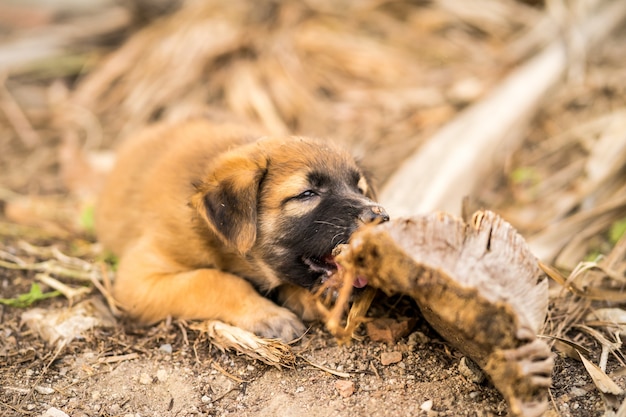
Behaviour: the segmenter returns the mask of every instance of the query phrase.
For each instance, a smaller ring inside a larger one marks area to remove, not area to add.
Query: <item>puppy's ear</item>
[[[191,197],[191,204],[205,220],[212,231],[216,233],[222,240],[226,244],[237,249],[241,253],[246,253],[251,249],[256,239],[257,221],[257,206],[259,187],[267,169],[267,160],[257,145],[249,145],[241,149],[231,151],[211,163],[213,167],[210,172],[201,183],[196,185],[197,192]]]

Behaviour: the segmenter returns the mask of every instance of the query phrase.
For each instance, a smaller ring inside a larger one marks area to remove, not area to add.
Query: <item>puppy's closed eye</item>
[[[318,197],[320,197],[320,193],[312,189],[307,189],[307,190],[286,198],[283,200],[282,205],[285,206],[292,202],[296,203],[301,202],[307,202],[312,201]]]
[[[301,201],[305,200],[309,200],[313,198],[318,197],[319,195],[316,191],[312,190],[307,190],[294,197],[296,199]]]

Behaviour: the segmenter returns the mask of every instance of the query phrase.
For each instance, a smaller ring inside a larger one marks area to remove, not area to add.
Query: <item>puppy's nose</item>
[[[390,218],[382,206],[378,205],[372,205],[365,207],[359,216],[359,220],[365,223],[371,223],[373,222],[380,223],[388,221]]]

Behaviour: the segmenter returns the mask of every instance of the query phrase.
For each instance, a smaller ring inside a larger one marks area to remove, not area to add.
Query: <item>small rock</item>
[[[157,378],[160,382],[164,382],[168,379],[168,375],[166,370],[164,369],[159,369],[157,372],[156,376]]]
[[[586,395],[588,392],[588,390],[582,388],[576,387],[575,387],[571,389],[570,394],[573,398],[578,397]]]
[[[423,333],[419,331],[415,331],[409,335],[407,345],[412,346],[424,345],[430,342],[430,338]]]
[[[428,400],[426,401],[420,405],[420,409],[427,412],[432,410],[433,402],[433,400]]]
[[[49,395],[54,393],[55,391],[55,390],[49,387],[40,386],[36,386],[35,389],[38,393],[45,395]]]
[[[381,353],[381,364],[384,366],[397,363],[401,361],[402,361],[402,352],[393,351],[391,352],[385,352]]]
[[[205,395],[204,394],[201,398],[201,402],[206,404],[211,402],[211,398],[209,396]]]
[[[340,396],[347,398],[353,395],[355,391],[355,387],[354,382],[345,380],[337,380],[335,383],[335,387],[337,390]]]
[[[483,371],[470,359],[466,357],[462,357],[459,363],[458,368],[461,374],[469,380],[474,383],[479,384],[483,382],[485,378]]]
[[[305,388],[302,386],[298,386],[300,387],[297,387],[295,391],[296,393],[300,393],[305,391]]]
[[[41,415],[41,417],[70,417],[66,413],[61,410],[54,407],[50,407],[46,412]]]
[[[170,344],[162,344],[159,348],[159,350],[168,354],[171,354],[172,352],[172,345]]]
[[[147,374],[143,373],[140,375],[139,382],[140,384],[147,385],[151,383],[152,382],[152,378]]]

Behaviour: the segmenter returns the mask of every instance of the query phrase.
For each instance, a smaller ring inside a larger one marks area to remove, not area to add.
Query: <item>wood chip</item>
[[[415,319],[407,319],[397,320],[389,318],[377,318],[366,324],[366,330],[369,337],[372,341],[391,343],[396,343],[400,338],[409,334],[415,323]]]

